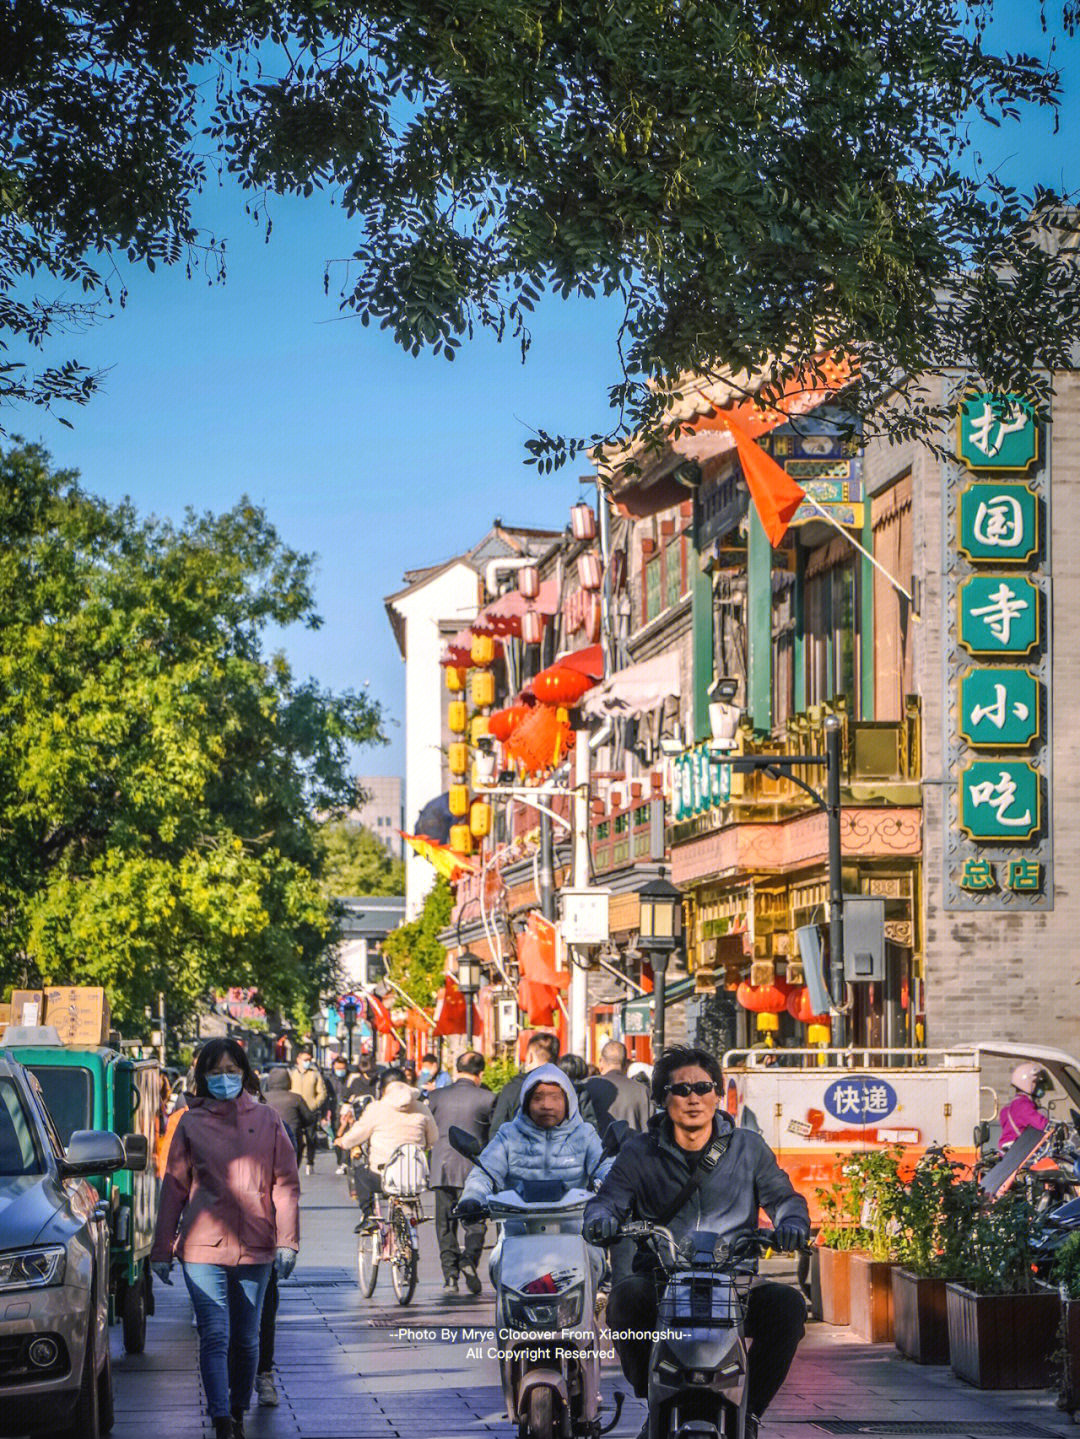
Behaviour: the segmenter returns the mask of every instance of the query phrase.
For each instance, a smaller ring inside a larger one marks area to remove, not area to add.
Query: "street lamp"
[[[314,1043],[316,1064],[320,1061],[321,1055],[322,1041],[328,1030],[327,1022],[320,1010],[312,1017],[311,1030]]]
[[[665,1041],[666,1005],[666,970],[672,952],[680,945],[682,937],[682,896],[677,887],[662,876],[645,883],[639,891],[639,944],[648,954],[654,975],[655,1009],[653,1048],[655,1059],[662,1053]]]
[[[348,1062],[351,1068],[353,1057],[353,1034],[358,1020],[359,1007],[355,997],[350,995],[342,1005],[342,1016],[347,1032],[347,1052]]]
[[[475,997],[481,987],[482,969],[482,961],[480,957],[466,949],[457,959],[457,985],[466,1002],[466,1033],[468,1048],[473,1047],[474,1012],[473,1006]]]

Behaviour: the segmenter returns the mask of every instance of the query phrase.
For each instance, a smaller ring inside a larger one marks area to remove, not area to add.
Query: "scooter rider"
[[[633,1218],[667,1226],[677,1241],[693,1229],[728,1237],[757,1229],[759,1208],[764,1208],[775,1226],[777,1250],[797,1250],[810,1240],[809,1208],[758,1133],[737,1127],[727,1114],[717,1111],[723,1071],[714,1056],[695,1047],[667,1049],[653,1069],[652,1100],[664,1110],[652,1118],[646,1131],[627,1136],[599,1192],[585,1208],[584,1237],[593,1244],[611,1243],[626,1220]],[[805,1329],[805,1303],[799,1291],[788,1284],[761,1282],[751,1290],[746,1311],[746,1334],[750,1340],[748,1384],[748,1437],[754,1439],[757,1421],[783,1382]],[[635,1273],[613,1286],[607,1305],[607,1323],[612,1332],[655,1330],[659,1299],[652,1258],[642,1248],[634,1260]],[[646,1338],[614,1341],[626,1377],[638,1398],[647,1396],[651,1341]]]
[[[590,1178],[604,1176],[614,1160],[604,1159],[602,1145],[595,1128],[580,1117],[575,1086],[557,1066],[548,1063],[529,1073],[522,1088],[520,1108],[512,1120],[503,1125],[483,1150],[466,1181],[457,1210],[458,1215],[468,1223],[484,1217],[483,1200],[493,1192],[510,1187],[514,1180],[559,1180],[568,1188],[583,1187]]]
[[[1049,1116],[1038,1107],[1040,1099],[1051,1087],[1051,1081],[1045,1069],[1034,1061],[1020,1063],[1011,1073],[1011,1082],[1016,1093],[1011,1101],[1002,1107],[999,1115],[1001,1127],[1000,1141],[1002,1149],[1006,1149],[1016,1140],[1023,1129],[1031,1127],[1044,1132],[1049,1124]]]

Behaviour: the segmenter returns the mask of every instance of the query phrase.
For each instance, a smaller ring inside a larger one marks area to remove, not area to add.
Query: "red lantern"
[[[593,645],[601,639],[602,619],[602,605],[601,596],[597,593],[589,593],[586,599],[584,630],[587,638]]]
[[[588,591],[594,591],[599,590],[602,580],[602,565],[599,555],[590,552],[579,556],[577,563],[579,582],[582,588]]]
[[[753,986],[747,981],[742,981],[736,992],[736,999],[745,1008],[756,1013],[773,1013],[778,1014],[784,1011],[789,992],[787,986],[778,980],[766,985]]]
[[[567,749],[572,732],[568,723],[552,705],[538,704],[517,725],[506,746],[509,757],[522,763],[527,771],[531,773],[545,770],[559,763]]]
[[[537,699],[546,704],[559,705],[573,705],[596,683],[588,676],[575,669],[557,663],[538,673],[530,687]]]
[[[538,597],[540,585],[539,571],[537,566],[532,564],[523,566],[518,570],[517,581],[518,592],[525,598],[531,600]]]
[[[529,712],[530,707],[523,704],[516,704],[495,712],[488,716],[488,734],[502,743],[506,743],[514,732],[516,728]]]
[[[804,986],[792,990],[787,997],[786,1006],[787,1012],[798,1022],[808,1025],[824,1025],[830,1023],[828,1014],[818,1015],[813,1012],[808,988]]]
[[[592,540],[596,535],[596,517],[593,508],[584,502],[580,502],[571,507],[571,523],[574,540]]]
[[[543,615],[537,611],[530,609],[524,612],[521,618],[521,631],[522,639],[525,644],[539,644],[543,638],[545,620]]]

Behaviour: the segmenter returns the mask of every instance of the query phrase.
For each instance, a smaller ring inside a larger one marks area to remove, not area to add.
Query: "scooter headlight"
[[[584,1300],[584,1282],[557,1295],[547,1296],[524,1295],[514,1292],[506,1292],[507,1315],[512,1327],[526,1329],[530,1328],[553,1332],[577,1327],[581,1319]]]

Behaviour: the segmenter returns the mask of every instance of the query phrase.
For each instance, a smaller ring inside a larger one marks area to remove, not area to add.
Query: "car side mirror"
[[[452,1148],[465,1157],[475,1161],[482,1151],[482,1145],[476,1137],[458,1126],[451,1125],[448,1134],[448,1138]]]
[[[134,1173],[144,1172],[149,1167],[149,1141],[146,1136],[140,1134],[132,1133],[123,1137],[124,1162],[123,1168]]]
[[[83,1177],[112,1173],[125,1166],[125,1150],[119,1136],[109,1131],[85,1130],[75,1130],[72,1135],[60,1165],[64,1178]]]

